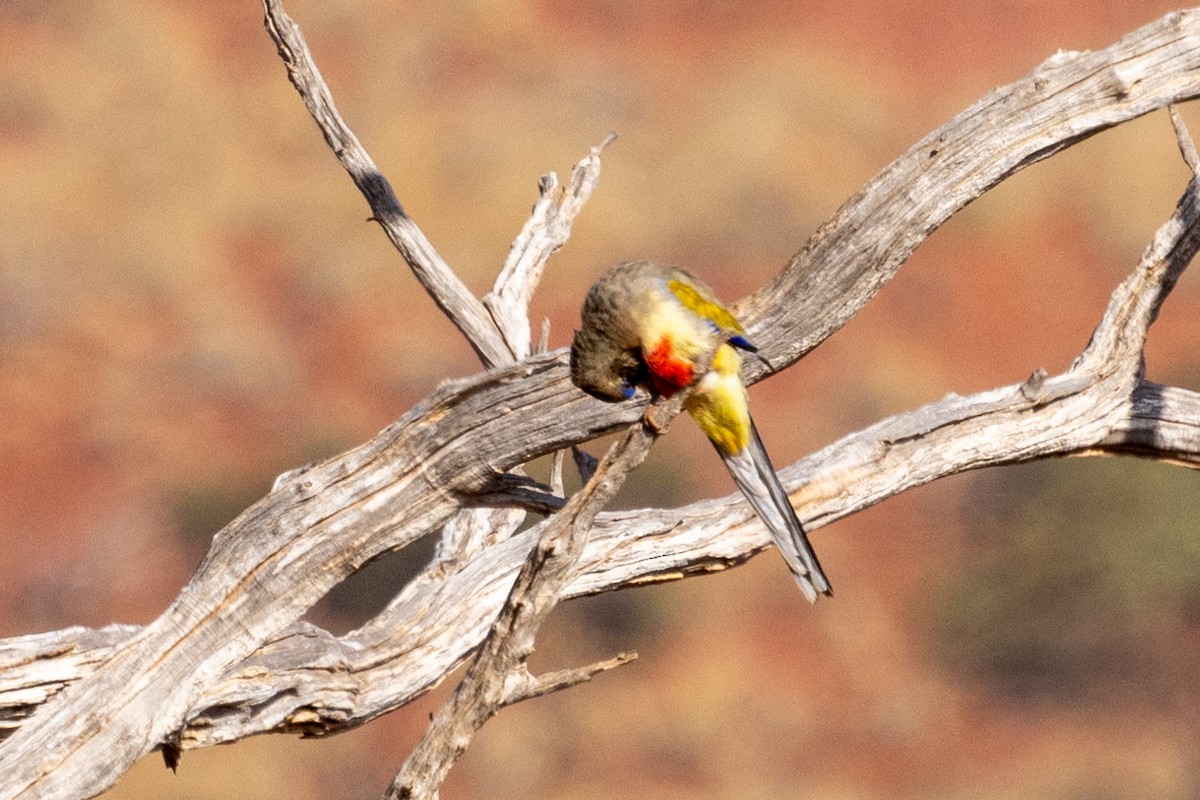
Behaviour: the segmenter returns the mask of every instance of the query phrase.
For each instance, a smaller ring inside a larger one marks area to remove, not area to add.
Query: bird
[[[833,592],[773,466],[749,412],[747,392],[741,377],[741,351],[757,354],[757,347],[748,339],[742,325],[703,281],[682,268],[646,261],[628,261],[610,268],[589,290],[581,307],[581,328],[574,332],[570,353],[571,380],[579,389],[603,401],[618,402],[631,399],[639,386],[666,398],[695,385],[683,406],[716,449],[738,487],[763,522],[805,596],[811,603]],[[702,367],[711,354],[707,372]]]

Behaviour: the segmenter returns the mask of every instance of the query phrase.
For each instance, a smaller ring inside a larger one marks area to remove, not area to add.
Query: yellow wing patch
[[[702,292],[692,285],[679,279],[669,279],[667,283],[668,288],[680,301],[684,306],[698,315],[710,320],[722,330],[744,333],[742,326],[729,310],[722,305],[714,298]]]

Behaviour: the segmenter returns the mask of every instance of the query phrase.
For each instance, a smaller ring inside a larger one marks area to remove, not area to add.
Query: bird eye
[[[633,397],[635,390],[634,386],[631,383],[625,382],[620,387],[621,392],[625,399],[629,399]]]

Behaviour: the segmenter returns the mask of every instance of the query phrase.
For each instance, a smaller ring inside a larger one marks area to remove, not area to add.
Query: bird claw
[[[666,433],[669,427],[669,420],[664,421],[658,418],[657,410],[654,405],[650,405],[646,409],[643,415],[643,424],[650,430],[657,435],[661,435]]]

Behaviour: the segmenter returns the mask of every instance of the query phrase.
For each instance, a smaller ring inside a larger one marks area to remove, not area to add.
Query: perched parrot
[[[738,486],[767,527],[805,596],[814,603],[819,596],[833,593],[773,467],[749,413],[746,389],[740,375],[741,358],[737,350],[756,352],[737,319],[718,300],[707,285],[683,269],[637,260],[612,267],[590,290],[582,306],[582,328],[575,333],[571,349],[571,375],[574,385],[595,397],[612,402],[629,399],[639,384],[666,398],[697,383],[684,407],[714,445]],[[711,368],[698,376],[698,363],[712,354]]]

